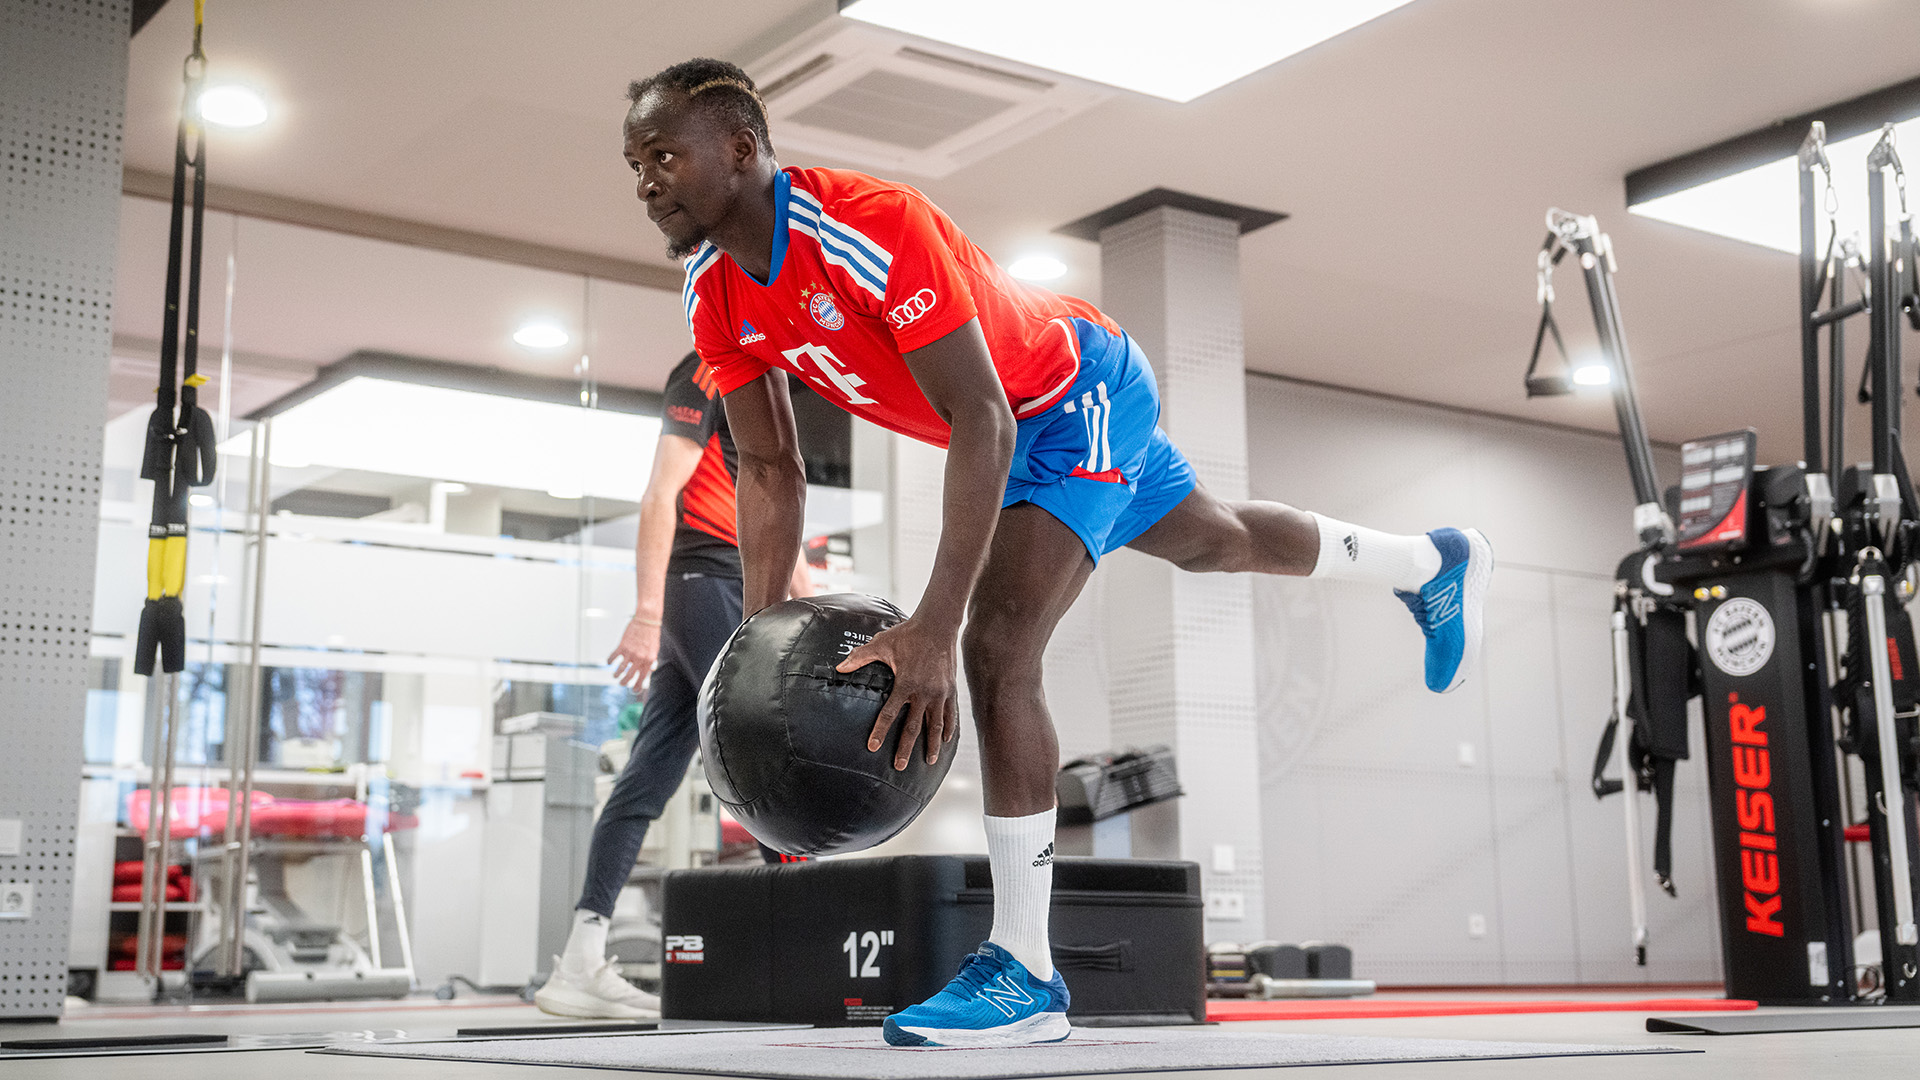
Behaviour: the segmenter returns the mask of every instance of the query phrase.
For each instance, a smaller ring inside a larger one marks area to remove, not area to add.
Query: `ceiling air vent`
[[[775,146],[785,159],[820,157],[879,172],[941,177],[1060,122],[1109,96],[1106,89],[1047,72],[929,43],[835,17],[774,50],[750,68],[767,104]]]

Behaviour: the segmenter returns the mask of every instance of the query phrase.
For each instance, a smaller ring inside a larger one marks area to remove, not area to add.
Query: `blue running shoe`
[[[1041,981],[1007,951],[988,941],[967,957],[958,975],[941,991],[925,1002],[888,1017],[884,1023],[885,1040],[893,1046],[997,1047],[1062,1041],[1072,1033],[1066,1014],[1071,996],[1057,970],[1050,980]]]
[[[1408,607],[1426,638],[1425,681],[1431,692],[1446,693],[1458,688],[1478,662],[1482,636],[1484,602],[1494,565],[1491,545],[1478,530],[1443,528],[1427,533],[1443,559],[1439,572],[1416,592],[1395,590],[1395,594]]]

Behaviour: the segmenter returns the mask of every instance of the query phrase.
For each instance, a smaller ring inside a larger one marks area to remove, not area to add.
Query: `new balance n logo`
[[[1014,983],[1005,973],[982,986],[979,992],[979,997],[985,1000],[1009,1018],[1017,1017],[1018,1013],[1015,1006],[1029,1006],[1035,1003],[1035,999],[1025,990]]]
[[[1460,582],[1453,581],[1438,589],[1429,597],[1423,597],[1426,607],[1428,629],[1434,629],[1440,627],[1460,615]]]
[[[1055,845],[1052,841],[1046,847],[1032,863],[1032,866],[1037,867],[1051,865],[1054,861]]]

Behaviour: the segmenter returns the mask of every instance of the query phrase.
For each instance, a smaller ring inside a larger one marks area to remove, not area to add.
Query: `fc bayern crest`
[[[809,313],[818,324],[829,330],[838,330],[846,324],[843,314],[839,312],[830,295],[820,291],[812,296],[809,303]]]
[[[1775,643],[1775,625],[1767,609],[1751,598],[1734,598],[1721,605],[1709,619],[1704,636],[1706,650],[1714,665],[1727,674],[1737,677],[1750,675],[1761,669],[1769,659]]]

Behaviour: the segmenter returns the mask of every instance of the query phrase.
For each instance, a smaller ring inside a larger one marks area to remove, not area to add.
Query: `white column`
[[[1164,743],[1174,748],[1186,797],[1179,801],[1178,853],[1201,864],[1209,898],[1208,939],[1247,942],[1263,938],[1265,909],[1255,701],[1251,586],[1244,575],[1190,574],[1157,560],[1124,549],[1102,560],[1108,614],[1127,613],[1107,620],[1111,738],[1116,746]],[[1239,224],[1233,220],[1162,206],[1102,230],[1102,307],[1136,339],[1155,367],[1162,399],[1161,426],[1192,462],[1204,486],[1223,499],[1247,498],[1244,353],[1239,278]]]

